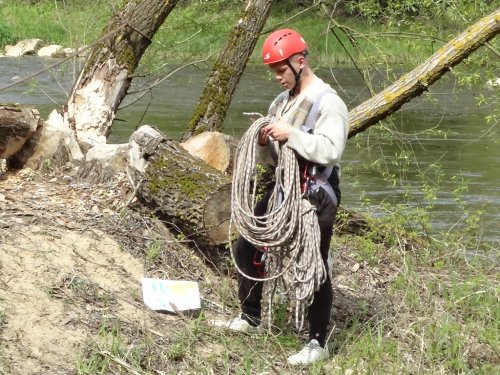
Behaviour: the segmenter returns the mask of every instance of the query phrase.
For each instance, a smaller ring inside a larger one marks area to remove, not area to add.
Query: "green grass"
[[[500,365],[500,283],[498,276],[498,263],[465,256],[463,243],[448,239],[445,245],[438,239],[412,241],[412,233],[404,236],[399,219],[392,222],[387,221],[373,233],[362,237],[348,235],[336,236],[332,250],[336,255],[337,278],[334,284],[334,312],[331,323],[332,334],[329,340],[331,359],[306,368],[292,368],[285,363],[286,357],[301,347],[305,334],[297,335],[286,318],[292,313],[282,301],[273,305],[274,328],[256,337],[217,329],[209,326],[206,316],[210,309],[206,305],[197,317],[180,316],[158,335],[125,322],[103,323],[99,333],[99,342],[84,352],[78,362],[78,374],[125,372],[125,366],[140,373],[178,373],[196,370],[197,374],[229,373],[236,374],[256,374],[275,369],[283,374],[436,374],[496,374]],[[234,280],[223,274],[218,278],[201,281],[201,286],[215,290],[221,305],[234,307]],[[397,232],[401,242],[383,241],[380,232]],[[355,271],[347,264],[349,259],[362,265]],[[163,259],[167,263],[161,268],[168,269],[168,259]],[[149,254],[145,251],[145,263]]]
[[[330,23],[327,17],[318,9],[305,13],[299,17],[289,19],[292,14],[281,12],[277,6],[272,12],[266,24],[266,28],[275,26],[297,28],[309,43],[312,53],[313,66],[328,66],[333,64],[352,63],[352,59],[362,66],[368,64],[379,65],[421,61],[439,48],[443,44],[438,39],[448,40],[450,36],[461,30],[463,26],[451,25],[445,20],[414,19],[411,24],[371,23],[364,19],[335,18],[335,20],[354,36],[350,41],[344,32]],[[97,39],[113,12],[121,9],[122,0],[107,1],[101,0],[94,0],[84,3],[43,0],[39,1],[36,6],[29,6],[24,3],[13,0],[4,0],[0,9],[0,45],[11,44],[25,38],[38,38],[67,47],[81,46]],[[192,2],[191,6],[176,6],[156,35],[141,64],[151,71],[160,70],[165,62],[180,62],[188,60],[205,58],[223,47],[228,33],[238,20],[241,7],[239,2],[215,1],[211,3],[203,2]],[[260,51],[265,35],[259,41],[251,58],[250,63],[260,63]],[[414,34],[404,37],[400,34],[409,32]]]
[[[22,39],[33,38],[39,38],[49,43],[60,44],[66,47],[76,47],[90,42],[98,37],[113,11],[113,8],[119,7],[120,1],[113,1],[93,0],[81,5],[56,1],[42,0],[30,6],[16,0],[2,0],[0,10],[0,45],[13,44]]]
[[[384,263],[390,257],[394,265],[399,265],[398,276],[389,284],[379,310],[369,321],[354,321],[350,327],[340,332],[334,347],[339,347],[335,361],[342,370],[354,369],[354,373],[387,374],[409,374],[466,373],[489,374],[500,365],[500,281],[498,277],[498,266],[468,260],[458,247],[441,248],[437,243],[431,243],[426,256],[423,248],[417,254],[399,252],[379,247],[378,260]]]

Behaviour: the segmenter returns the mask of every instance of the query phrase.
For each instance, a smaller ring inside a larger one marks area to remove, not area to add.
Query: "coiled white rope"
[[[265,216],[254,216],[254,209],[257,199],[256,153],[258,136],[261,128],[274,120],[272,116],[261,118],[254,122],[241,139],[236,150],[233,174],[231,202],[232,206],[231,225],[233,222],[241,236],[265,254],[268,278],[255,278],[244,273],[234,260],[238,272],[243,276],[254,281],[269,281],[282,277],[295,290],[295,315],[296,327],[300,330],[303,326],[305,310],[313,302],[314,294],[326,279],[327,273],[320,252],[320,230],[314,206],[306,199],[302,199],[299,167],[294,151],[288,147],[286,143],[279,145],[278,160],[275,172],[276,181]],[[249,191],[253,181],[253,192]],[[231,252],[234,261],[233,248]]]

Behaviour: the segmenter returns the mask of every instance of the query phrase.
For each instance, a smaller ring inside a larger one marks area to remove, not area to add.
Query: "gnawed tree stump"
[[[192,240],[200,247],[209,247],[223,244],[228,242],[229,232],[231,178],[227,175],[220,172],[208,165],[202,160],[189,154],[179,143],[165,137],[154,129],[148,126],[143,126],[132,135],[129,145],[129,175],[136,190],[137,196],[141,203],[149,209],[169,226],[183,233],[187,239]]]
[[[43,123],[38,110],[29,107],[12,104],[0,104],[0,159],[6,159],[20,151],[26,142],[35,135],[36,131]]]
[[[93,184],[107,182],[113,180],[114,176],[125,171],[127,167],[127,162],[128,144],[104,144],[100,145],[97,145],[89,149],[85,157],[85,161],[78,171],[77,178],[81,179]]]
[[[106,27],[103,35],[92,49],[81,73],[74,85],[66,103],[62,117],[65,126],[74,130],[79,142],[91,145],[106,143],[116,111],[127,92],[132,80],[132,74],[138,66],[142,56],[151,42],[156,32],[176,5],[178,0],[161,1],[155,0],[141,0],[137,1],[129,1],[120,12],[115,12]]]

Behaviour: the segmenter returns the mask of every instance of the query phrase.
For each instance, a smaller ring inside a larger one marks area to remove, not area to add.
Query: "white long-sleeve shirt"
[[[275,116],[283,119],[292,126],[292,131],[287,142],[289,147],[293,149],[306,160],[325,166],[336,166],[340,168],[340,160],[346,144],[348,133],[348,110],[343,101],[329,85],[316,76],[312,83],[290,104],[288,91],[281,93],[273,102],[270,107],[270,112],[274,112],[275,106]],[[321,97],[312,135],[300,129],[305,122],[307,115],[303,108],[311,108],[304,101],[313,103],[324,90],[330,90]],[[271,142],[266,146],[260,147],[259,154],[264,161],[274,163],[276,154],[277,142]]]

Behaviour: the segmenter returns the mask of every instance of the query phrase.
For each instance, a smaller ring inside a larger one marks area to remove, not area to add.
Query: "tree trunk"
[[[427,60],[412,71],[402,77],[386,89],[371,98],[350,111],[349,115],[350,125],[349,138],[365,130],[396,111],[405,103],[418,96],[426,90],[454,66],[461,62],[482,45],[496,36],[500,30],[500,9],[480,20],[445,45]]]
[[[206,131],[221,131],[223,127],[223,121],[237,85],[269,14],[272,0],[248,0],[245,8],[230,35],[227,43],[216,62],[191,120],[180,140],[186,141],[193,136]]]
[[[137,195],[142,203],[169,226],[184,234],[188,240],[194,241],[198,246],[205,247],[222,244],[227,242],[229,230],[231,180],[229,176],[218,171],[207,164],[202,160],[192,156],[182,147],[178,143],[164,137],[157,131],[148,126],[143,126],[132,135],[129,145],[129,173],[137,191]]]
[[[26,141],[32,137],[42,123],[39,112],[35,109],[24,106],[10,104],[0,105],[0,159],[6,159],[16,153],[22,148]]]
[[[117,109],[128,90],[132,79],[130,75],[135,71],[143,54],[157,31],[176,4],[178,0],[142,0],[128,2],[123,11],[113,16],[103,33],[104,37],[92,50],[81,73],[72,90],[64,109],[64,122],[76,132],[78,140],[91,144],[104,143],[109,132]]]

